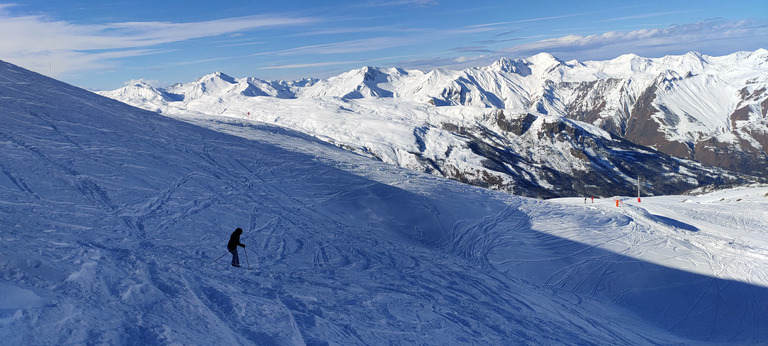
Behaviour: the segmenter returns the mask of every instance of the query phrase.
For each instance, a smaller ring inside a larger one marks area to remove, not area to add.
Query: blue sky
[[[361,1],[156,1],[135,0],[127,2],[39,0],[5,3],[0,1],[0,59],[89,89],[114,89],[131,80],[142,79],[160,85],[190,81],[217,70],[233,76],[291,80],[306,77],[325,78],[360,66],[397,67],[427,70],[438,67],[457,68],[487,65],[500,57],[523,58],[542,52],[548,52],[564,60],[603,60],[629,53],[652,57],[696,51],[709,55],[725,55],[736,51],[768,48],[768,0],[692,1],[685,0],[645,1],[465,1],[443,0]]]

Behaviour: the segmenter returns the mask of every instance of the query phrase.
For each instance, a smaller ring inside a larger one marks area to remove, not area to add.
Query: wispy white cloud
[[[674,11],[658,12],[638,14],[637,15],[620,17],[615,17],[602,20],[603,22],[607,22],[624,21],[632,19],[641,19],[659,17],[664,16],[677,15],[695,12],[695,10],[684,10],[680,11]]]
[[[302,25],[316,22],[315,18],[276,16],[249,16],[198,22],[177,23],[169,22],[129,22],[94,25],[85,25],[56,20],[40,15],[14,15],[9,11],[13,5],[0,5],[0,54],[0,58],[41,72],[48,73],[51,65],[58,66],[52,74],[57,75],[78,71],[101,69],[114,64],[109,60],[117,58],[158,53],[160,45],[269,27]]]
[[[382,60],[395,59],[391,57],[376,57],[356,60],[324,61],[315,61],[323,59],[317,57],[322,56],[345,55],[357,53],[365,53],[412,45],[418,45],[418,39],[414,37],[376,37],[363,39],[334,42],[325,44],[309,45],[276,51],[268,51],[238,56],[227,56],[214,58],[190,60],[171,64],[176,66],[196,64],[206,62],[230,60],[266,56],[281,57],[275,60],[281,61],[286,56],[299,56],[308,57],[316,62],[282,64],[275,64],[258,68],[262,70],[282,70],[345,65]]]
[[[311,30],[304,32],[294,34],[294,36],[314,36],[331,35],[344,34],[367,33],[377,32],[382,33],[395,33],[404,34],[424,32],[427,29],[412,28],[396,26],[374,26],[362,26],[340,27],[330,28]]]
[[[420,41],[415,37],[373,37],[367,38],[330,43],[326,44],[310,45],[284,50],[278,52],[264,53],[262,54],[293,55],[308,55],[321,54],[325,55],[332,54],[343,54],[367,52],[383,50],[391,48],[413,45],[418,45]]]
[[[629,31],[612,31],[590,35],[566,35],[548,38],[534,37],[519,37],[520,41],[530,41],[495,50],[485,49],[481,46],[461,46],[434,58],[425,58],[403,61],[397,66],[427,70],[437,67],[450,68],[463,68],[488,64],[501,57],[526,58],[541,52],[550,53],[564,60],[597,60],[614,58],[623,54],[632,53],[648,57],[656,57],[672,54],[682,54],[689,51],[696,51],[709,55],[721,55],[740,50],[753,50],[764,47],[768,39],[768,21],[746,20],[734,22],[718,20],[711,20],[701,22],[670,26],[665,28],[648,28]],[[458,57],[450,57],[452,52],[462,54]]]
[[[263,41],[255,41],[253,42],[234,43],[228,44],[221,44],[217,46],[219,47],[234,47],[251,46],[262,45],[266,43]]]
[[[512,24],[521,24],[535,22],[556,20],[566,18],[584,16],[591,13],[572,13],[565,15],[551,16],[531,18],[522,19],[513,21],[498,22],[478,24],[466,27],[467,29],[486,28],[495,28],[504,27],[508,26]]]
[[[671,54],[682,53],[693,50],[708,54],[730,53],[743,45],[743,40],[753,40],[762,38],[761,42],[768,42],[767,38],[766,27],[755,21],[728,22],[724,21],[704,21],[696,23],[659,28],[641,29],[629,31],[611,31],[590,35],[566,35],[546,38],[541,35],[521,37],[513,37],[503,40],[494,40],[493,43],[508,42],[526,42],[500,49],[492,49],[485,45],[473,45],[463,46],[438,53],[432,53],[433,59],[423,56],[397,62],[390,58],[400,67],[430,69],[437,67],[460,68],[489,63],[502,56],[513,57],[528,57],[541,52],[548,52],[566,60],[574,59],[587,60],[612,58],[629,52],[649,57]],[[281,51],[259,53],[265,55],[298,55],[311,56],[360,53],[376,51],[389,51],[393,48],[417,45],[429,38],[436,35],[434,31],[399,37],[378,37],[298,47]],[[279,70],[346,65],[371,61],[368,57],[366,60],[353,61],[347,60],[339,61],[286,64],[264,67],[260,69]],[[442,30],[437,36],[446,37],[464,29],[485,29],[500,26],[505,23],[490,23],[465,28]],[[727,42],[734,42],[734,47],[728,46]],[[452,55],[457,53],[462,54],[458,58]],[[722,51],[713,51],[714,47]]]
[[[604,59],[627,53],[634,53],[645,56],[656,56],[691,51],[699,51],[706,54],[721,54],[731,52],[738,47],[749,47],[750,41],[754,47],[745,49],[757,49],[761,43],[768,42],[768,30],[765,23],[760,23],[753,20],[746,20],[735,22],[730,22],[715,20],[672,26],[664,28],[642,29],[624,32],[614,31],[590,35],[569,35],[516,45],[500,50],[500,54],[511,56],[528,56],[541,52],[548,52],[566,59],[576,58],[581,59]]]
[[[308,24],[315,21],[314,19],[265,16],[249,16],[245,17],[231,18],[217,20],[186,23],[156,22],[132,22],[108,24],[103,26],[101,32],[107,34],[111,37],[115,36],[119,38],[122,45],[135,45],[142,46],[182,41],[199,38],[216,36],[246,30],[256,29],[265,27]]]
[[[399,6],[413,5],[422,6],[431,6],[438,5],[440,1],[434,0],[398,0],[396,1],[371,1],[363,2],[357,5],[359,7],[369,7],[371,8],[376,7]]]
[[[322,67],[343,65],[364,63],[364,60],[349,60],[345,61],[332,61],[309,63],[291,64],[277,65],[261,67],[257,69],[266,70],[292,69],[311,68]]]

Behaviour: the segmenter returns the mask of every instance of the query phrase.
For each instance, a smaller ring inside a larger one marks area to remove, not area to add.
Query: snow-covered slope
[[[502,59],[489,66],[456,71],[438,70],[426,72],[393,68],[383,69],[368,66],[324,80],[306,80],[298,82],[264,82],[252,78],[236,79],[217,73],[163,90],[136,90],[131,86],[102,94],[140,107],[172,115],[207,114],[249,119],[289,127],[338,145],[404,167],[478,185],[536,197],[587,195],[607,196],[628,193],[640,175],[646,179],[645,190],[651,194],[677,193],[704,185],[727,185],[746,181],[744,177],[669,158],[666,154],[690,159],[763,178],[768,175],[768,159],[762,147],[768,144],[766,113],[768,98],[768,51],[760,50],[713,58],[695,53],[651,59],[628,54],[609,61],[565,62],[545,53],[525,59]],[[168,103],[162,93],[183,95],[183,99]],[[617,142],[620,138],[661,152]],[[573,133],[589,134],[588,138],[574,138]],[[510,124],[527,124],[511,131]],[[640,164],[631,156],[643,156]]]
[[[698,197],[664,197],[616,208],[611,199],[542,201],[511,196],[397,168],[331,146],[302,134],[262,124],[223,121],[220,117],[186,116],[196,126],[143,111],[58,82],[5,63],[0,63],[0,170],[0,338],[7,344],[402,344],[568,344],[768,343],[768,267],[767,216],[758,212],[768,207],[765,186]],[[240,256],[253,270],[229,268],[224,245],[234,227],[243,227],[247,252]]]

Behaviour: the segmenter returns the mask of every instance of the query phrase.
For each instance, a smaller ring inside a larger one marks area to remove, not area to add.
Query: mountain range
[[[653,195],[678,193],[709,185],[724,186],[768,179],[768,117],[768,49],[714,57],[694,53],[650,59],[628,54],[608,61],[563,61],[545,52],[525,59],[501,59],[488,66],[457,70],[436,69],[428,72],[395,68],[362,67],[327,79],[305,79],[297,81],[267,81],[254,78],[235,78],[216,72],[189,83],[159,89],[140,82],[100,94],[137,106],[172,116],[215,115],[276,124],[297,130],[350,150],[392,164],[477,185],[535,197],[628,195],[640,188],[641,193]]]

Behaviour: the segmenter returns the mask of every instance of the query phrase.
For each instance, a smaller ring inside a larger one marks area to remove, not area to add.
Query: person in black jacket
[[[241,246],[241,247],[245,248],[244,244],[240,243],[240,236],[243,231],[241,228],[237,228],[232,234],[228,243],[227,246],[228,251],[233,254],[232,263],[232,267],[240,267],[238,254],[237,250],[237,246]]]

